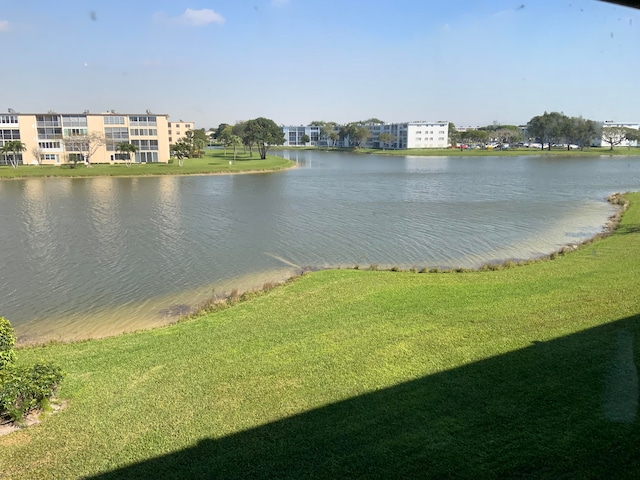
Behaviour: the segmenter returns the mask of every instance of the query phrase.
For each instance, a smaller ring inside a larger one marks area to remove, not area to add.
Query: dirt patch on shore
[[[51,402],[51,411],[47,412],[38,409],[33,411],[26,415],[22,422],[16,423],[9,421],[0,424],[0,436],[6,435],[11,433],[40,423],[50,415],[55,414],[62,410],[68,406],[68,400],[64,400],[59,402]]]

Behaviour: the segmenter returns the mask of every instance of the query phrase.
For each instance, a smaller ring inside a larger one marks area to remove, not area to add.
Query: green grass
[[[357,270],[331,270],[307,274],[279,288],[211,314],[164,328],[100,340],[18,350],[19,362],[49,359],[58,362],[68,373],[59,395],[70,402],[66,409],[45,419],[41,425],[0,437],[0,471],[7,478],[158,478],[640,478],[640,431],[637,370],[640,352],[640,194],[631,194],[631,204],[615,234],[552,260],[498,270],[440,274]]]
[[[265,160],[260,159],[256,150],[252,157],[240,149],[233,163],[233,150],[228,150],[226,157],[223,150],[207,151],[203,158],[186,159],[181,168],[176,161],[169,164],[160,163],[140,164],[133,164],[129,167],[122,164],[109,165],[105,164],[94,164],[90,169],[81,164],[72,169],[69,165],[57,166],[20,166],[14,170],[11,166],[0,166],[0,178],[48,177],[52,176],[59,177],[123,176],[168,175],[210,174],[257,172],[279,170],[292,167],[295,163],[269,154]]]

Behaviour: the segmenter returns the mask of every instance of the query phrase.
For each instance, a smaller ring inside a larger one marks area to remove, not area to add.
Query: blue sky
[[[305,124],[313,120],[353,121],[376,117],[388,122],[449,120],[462,127],[493,123],[526,123],[531,117],[551,110],[598,120],[640,121],[640,61],[640,11],[591,0],[233,0],[57,0],[0,0],[0,44],[3,54],[3,74],[0,81],[0,111],[39,112],[54,110],[59,112],[102,111],[170,113],[170,120],[192,120],[202,128],[263,116],[271,118],[279,124]]]

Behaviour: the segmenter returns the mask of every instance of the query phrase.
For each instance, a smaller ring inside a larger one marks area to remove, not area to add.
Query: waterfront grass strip
[[[22,165],[15,169],[9,166],[0,166],[0,178],[61,177],[129,176],[171,175],[216,174],[258,172],[280,170],[292,167],[294,162],[269,154],[265,160],[261,160],[257,152],[251,156],[249,152],[238,151],[235,161],[233,151],[228,149],[226,156],[223,150],[207,150],[203,158],[186,159],[183,166],[179,166],[177,162],[167,163],[134,163],[128,167],[124,164],[93,164],[90,168],[79,163],[74,169],[68,164],[58,166],[50,165],[35,166],[31,165]]]
[[[631,204],[615,234],[549,261],[495,271],[438,274],[382,271],[334,270],[311,273],[247,302],[165,328],[100,340],[19,350],[21,363],[47,357],[68,371],[59,396],[69,401],[68,407],[36,426],[0,438],[0,471],[8,478],[353,478],[639,478],[640,423],[636,412],[640,330],[640,194],[631,194]]]

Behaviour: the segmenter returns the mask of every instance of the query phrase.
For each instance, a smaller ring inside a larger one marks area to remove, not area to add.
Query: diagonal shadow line
[[[638,388],[637,371],[640,331],[640,314],[547,342],[534,342],[526,348],[343,401],[222,438],[201,440],[193,447],[101,474],[92,478],[103,480],[126,478],[146,479],[211,478],[551,478],[640,478],[640,422],[638,418]]]

